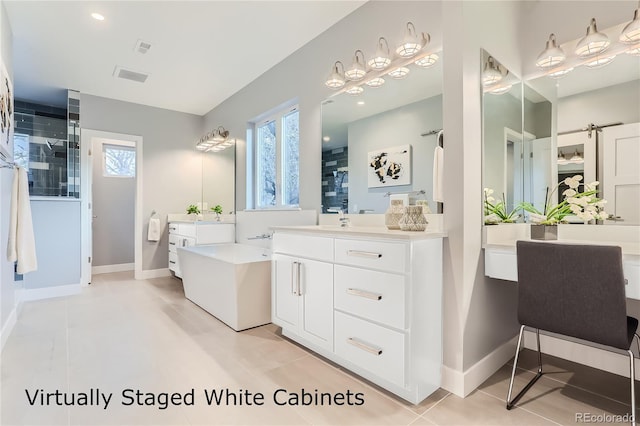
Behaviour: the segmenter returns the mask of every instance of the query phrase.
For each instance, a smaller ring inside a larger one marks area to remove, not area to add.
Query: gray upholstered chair
[[[545,242],[517,241],[518,294],[518,320],[521,326],[507,398],[507,409],[511,409],[542,375],[542,367],[539,335],[542,330],[578,339],[581,343],[624,354],[629,356],[630,366],[632,418],[635,426],[634,357],[631,347],[638,325],[638,319],[626,315],[625,281],[623,274],[621,247],[569,244]],[[520,348],[525,327],[534,328],[536,333],[538,356],[538,373],[512,401],[511,396]]]

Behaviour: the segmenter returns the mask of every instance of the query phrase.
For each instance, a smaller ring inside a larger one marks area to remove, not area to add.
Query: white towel
[[[17,167],[14,172],[10,211],[10,222],[8,243],[7,250],[7,257],[9,262],[17,262],[16,273],[23,274],[37,270],[37,263],[35,242],[30,204],[28,185],[28,177],[25,169]]]
[[[443,199],[443,148],[437,145],[434,151],[433,172],[433,200],[437,202],[444,202]]]
[[[148,232],[148,241],[159,241],[160,237],[160,219],[155,217],[151,217],[149,221]]]

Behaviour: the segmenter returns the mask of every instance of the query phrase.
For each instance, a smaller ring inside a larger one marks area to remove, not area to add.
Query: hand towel
[[[437,202],[443,202],[443,148],[437,145],[434,151],[433,172],[433,200]]]
[[[16,273],[23,274],[37,270],[37,261],[32,218],[30,206],[28,178],[26,170],[20,167],[16,167],[14,174],[11,198],[9,236],[7,250],[7,259],[11,262],[17,262]]]
[[[156,217],[152,217],[149,221],[148,232],[148,241],[159,241],[160,237],[160,219]]]

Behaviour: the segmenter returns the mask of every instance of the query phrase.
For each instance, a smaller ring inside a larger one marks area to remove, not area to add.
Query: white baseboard
[[[137,280],[157,278],[162,277],[171,276],[171,271],[167,268],[163,268],[159,269],[149,270],[144,270],[140,271],[135,274],[135,279]]]
[[[491,376],[511,358],[514,356],[517,343],[517,337],[514,337],[500,346],[469,368],[463,372],[455,370],[446,366],[442,366],[442,388],[462,398],[466,397]]]
[[[625,377],[629,377],[629,357],[625,355],[612,352],[578,343],[567,340],[541,334],[540,339],[541,350],[544,354],[548,354],[554,356],[602,370]],[[525,330],[524,339],[524,346],[528,349],[537,350],[535,332]],[[635,370],[636,380],[640,380],[640,362],[635,362]]]
[[[122,264],[104,265],[96,266],[92,266],[92,275],[116,272],[130,271],[134,270],[134,263],[124,263]]]
[[[22,301],[31,301],[73,295],[80,293],[82,287],[80,283],[77,284],[67,285],[29,289],[22,289]]]
[[[10,335],[17,321],[17,308],[13,308],[7,319],[0,332],[0,352],[3,348]]]

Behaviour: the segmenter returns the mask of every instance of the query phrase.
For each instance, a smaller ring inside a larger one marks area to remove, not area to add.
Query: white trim
[[[78,294],[81,292],[82,286],[79,282],[78,284],[65,285],[30,289],[23,289],[22,301],[32,301],[51,298],[68,296]]]
[[[138,280],[150,279],[155,278],[171,276],[170,268],[160,268],[162,269],[144,270],[139,273],[136,271],[135,279]]]
[[[92,148],[92,138],[126,141],[136,144],[136,188],[135,197],[134,254],[134,274],[136,279],[143,279],[142,263],[143,219],[142,215],[143,199],[143,136],[126,134],[82,128],[81,133],[81,155],[81,178],[83,182],[87,182],[89,169],[88,158],[88,148]],[[87,207],[89,189],[86,185],[82,185],[82,209],[81,213],[82,231],[81,283],[86,286],[91,280],[91,273],[90,264],[86,261],[91,254],[91,241],[88,235],[91,231],[91,212]]]
[[[135,267],[135,263],[123,263],[121,264],[104,265],[96,266],[92,266],[91,273],[92,271],[92,275],[108,273],[117,272],[129,271],[133,271]]]
[[[541,334],[540,339],[541,351],[545,354],[554,356],[625,377],[629,378],[629,356],[620,354],[555,337]],[[525,329],[524,338],[524,347],[535,351],[537,348],[534,332]],[[635,362],[636,380],[640,380],[640,363]]]
[[[458,371],[446,366],[442,366],[442,378],[441,387],[446,390],[453,393],[457,396],[464,398],[490,377],[508,361],[514,356],[517,343],[517,335],[491,352],[482,359],[463,372]]]
[[[0,333],[0,352],[4,348],[5,344],[9,337],[13,329],[17,322],[17,309],[18,308],[14,307],[8,317]]]

